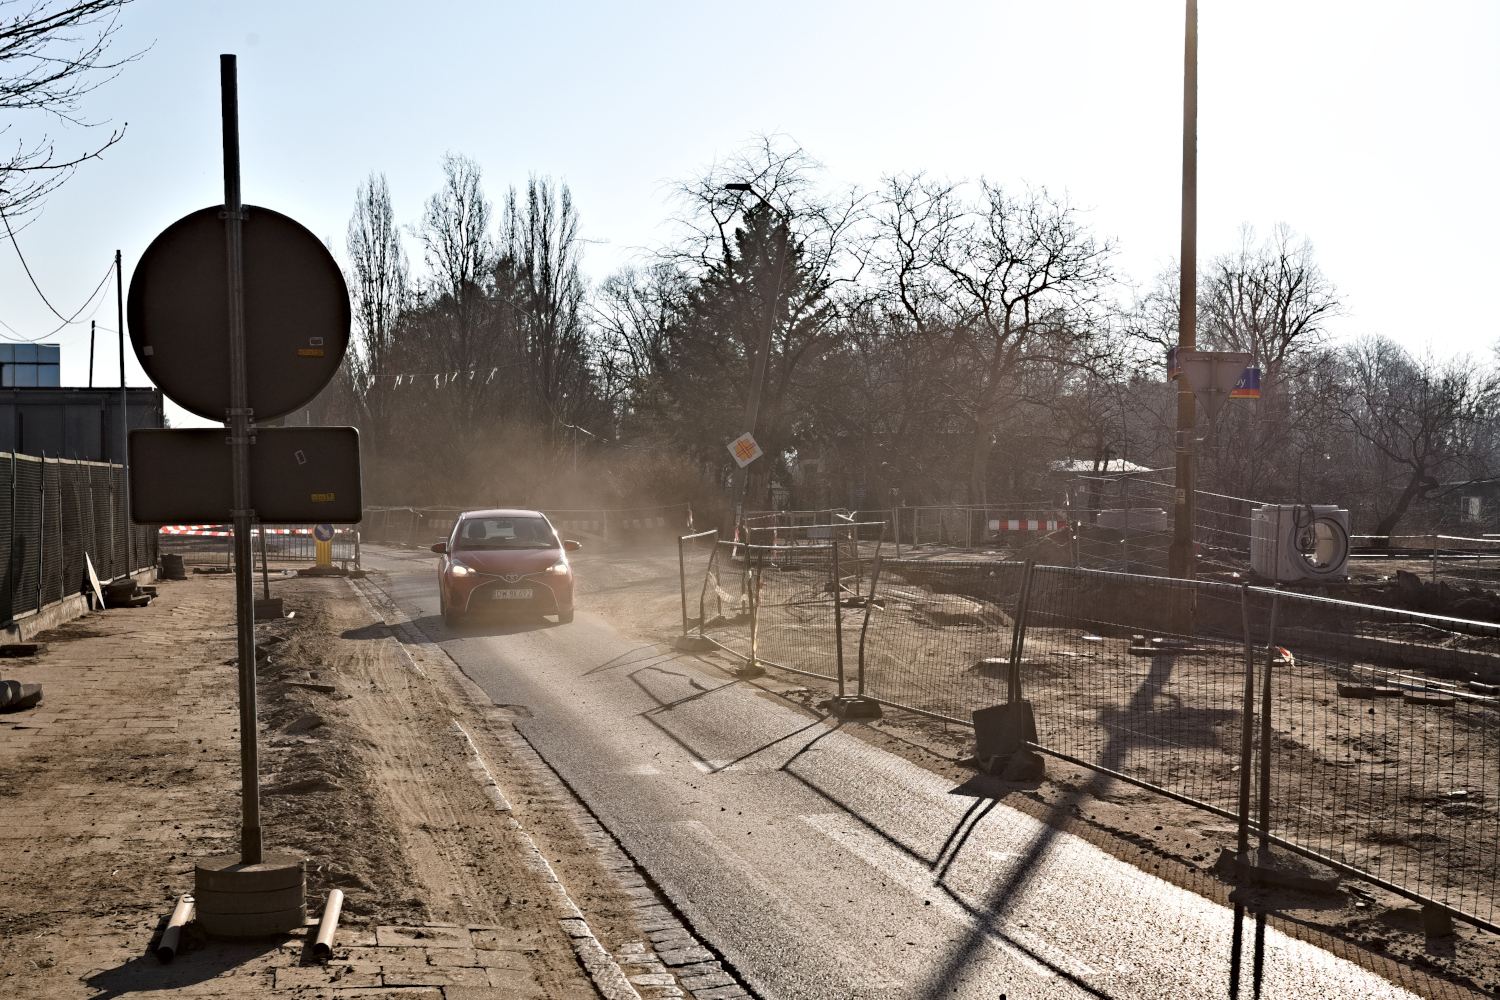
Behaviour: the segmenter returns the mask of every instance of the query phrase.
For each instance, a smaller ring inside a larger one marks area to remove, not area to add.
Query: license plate
[[[533,589],[499,589],[491,591],[491,598],[497,600],[514,599],[519,600],[532,598],[533,594]]]

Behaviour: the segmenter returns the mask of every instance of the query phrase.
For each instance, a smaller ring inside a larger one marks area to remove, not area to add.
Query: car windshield
[[[542,549],[559,547],[556,537],[551,527],[543,517],[479,517],[462,520],[457,535],[456,550],[463,551],[509,549]]]

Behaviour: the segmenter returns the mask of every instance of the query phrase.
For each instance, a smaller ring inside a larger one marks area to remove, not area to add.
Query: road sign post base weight
[[[212,936],[236,938],[281,935],[306,924],[305,876],[301,857],[268,854],[257,864],[243,864],[239,855],[226,855],[203,859],[195,867],[195,902],[197,923]]]
[[[856,696],[844,696],[831,699],[828,705],[829,712],[842,721],[871,721],[883,719],[883,712],[880,703],[868,697]]]

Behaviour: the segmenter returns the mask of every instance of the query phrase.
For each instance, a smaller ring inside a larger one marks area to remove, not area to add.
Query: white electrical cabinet
[[[1350,548],[1348,511],[1333,505],[1286,505],[1263,505],[1252,511],[1251,540],[1251,569],[1257,576],[1277,582],[1347,579]]]

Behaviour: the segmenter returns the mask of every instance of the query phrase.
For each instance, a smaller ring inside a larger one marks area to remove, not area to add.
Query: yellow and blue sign
[[[1261,399],[1261,370],[1257,367],[1247,367],[1230,395],[1230,399]],[[1177,359],[1178,347],[1169,347],[1167,354],[1168,380],[1176,380],[1182,372]]]
[[[1240,379],[1230,394],[1230,399],[1259,399],[1261,395],[1261,370],[1256,367],[1248,367],[1244,371]]]
[[[315,564],[321,566],[332,566],[332,544],[334,536],[334,527],[330,524],[319,524],[314,526],[313,533],[315,544]]]

